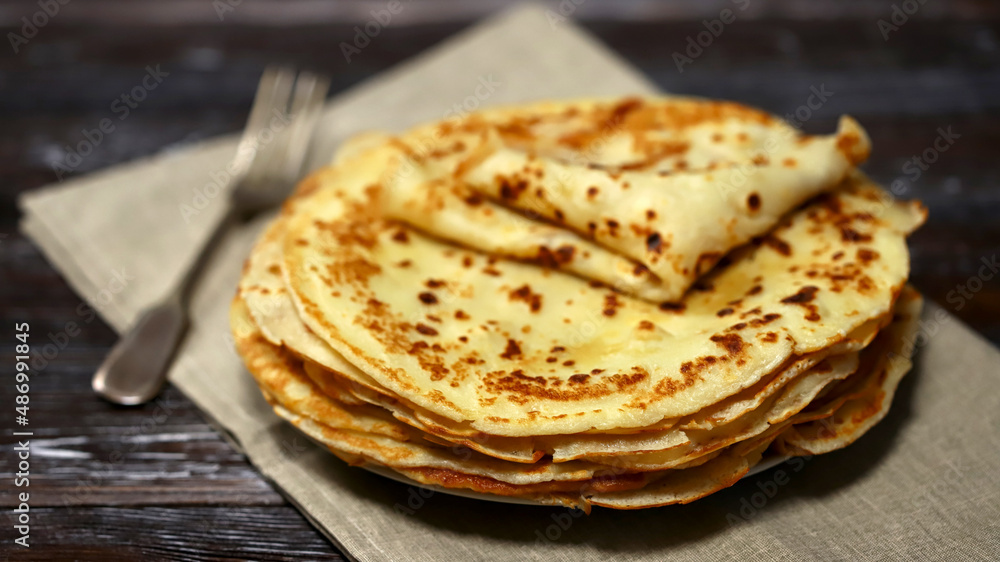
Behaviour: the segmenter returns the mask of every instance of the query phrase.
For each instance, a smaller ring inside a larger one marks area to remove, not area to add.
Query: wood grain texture
[[[159,403],[136,408],[114,408],[91,395],[89,378],[116,337],[105,324],[87,314],[78,299],[32,244],[17,233],[16,195],[55,181],[51,163],[110,112],[110,103],[141,80],[147,65],[159,65],[171,74],[73,173],[80,174],[241,128],[261,69],[270,62],[284,61],[333,73],[333,91],[341,91],[443,40],[498,4],[438,0],[424,4],[385,29],[350,65],[339,54],[338,46],[379,2],[251,2],[220,25],[208,2],[183,0],[76,0],[15,55],[5,44],[0,56],[0,214],[0,364],[11,364],[12,323],[27,320],[38,337],[59,339],[71,321],[83,327],[45,366],[32,387],[32,509],[38,525],[29,558],[185,559],[340,559],[335,548],[306,522],[204,419],[176,389],[167,388]],[[869,131],[876,149],[865,170],[882,183],[904,182],[903,196],[920,198],[932,209],[928,224],[913,237],[913,282],[923,291],[994,342],[1000,343],[1000,280],[980,277],[983,263],[1000,255],[1000,180],[995,152],[1000,143],[1000,10],[995,2],[929,3],[886,42],[875,22],[889,13],[889,6],[860,1],[776,2],[747,11],[681,72],[671,56],[730,2],[628,0],[614,3],[590,0],[579,8],[585,27],[671,92],[741,100],[784,116],[805,103],[814,86],[834,93],[803,125],[809,132],[830,131],[840,113],[854,114]],[[942,127],[961,136],[914,180],[905,163],[931,146]],[[0,4],[0,22],[9,27],[38,9],[35,1],[19,0]],[[9,483],[14,469],[8,438],[0,444],[0,481]],[[4,484],[0,504],[7,512],[15,500]],[[10,387],[0,384],[0,405],[10,404]],[[955,297],[962,286],[977,289],[970,299]]]
[[[33,510],[40,533],[32,547],[10,558],[16,560],[82,560],[125,561],[170,559],[192,561],[249,560],[294,560],[337,561],[345,559],[332,550],[328,542],[316,533],[292,506],[251,507],[204,506],[200,507],[143,507],[139,508],[79,507],[58,509],[48,508]]]

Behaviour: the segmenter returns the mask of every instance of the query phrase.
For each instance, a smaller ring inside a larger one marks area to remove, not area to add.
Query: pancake
[[[778,118],[738,104],[687,97],[542,102],[476,112],[398,133],[369,132],[346,142],[331,163],[302,182],[255,244],[241,275],[230,318],[237,349],[274,412],[344,461],[438,489],[462,489],[549,505],[633,509],[691,502],[734,483],[766,457],[826,453],[851,444],[885,416],[899,380],[909,368],[921,298],[907,283],[910,262],[905,238],[927,218],[920,203],[897,201],[856,169],[871,149],[861,125],[845,115],[832,135],[806,136]]]
[[[490,434],[510,436],[557,434],[643,426],[698,411],[758,382],[790,357],[822,350],[873,318],[887,314],[909,271],[905,236],[924,219],[920,207],[896,203],[862,176],[854,176],[841,189],[793,214],[760,243],[734,255],[731,263],[704,278],[701,290],[693,290],[675,307],[664,309],[560,273],[468,252],[424,235],[378,214],[376,201],[351,198],[344,189],[375,191],[367,182],[322,190],[290,217],[283,250],[285,282],[305,326],[381,386],[427,410]]]
[[[482,492],[518,497],[541,503],[569,505],[589,509],[590,504],[623,509],[685,503],[732,484],[755,464],[770,441],[785,436],[783,420],[772,420],[772,430],[752,439],[743,439],[742,447],[721,447],[670,470],[656,470],[638,474],[619,460],[607,467],[576,461],[561,463],[546,462],[525,471],[521,465],[486,458],[461,448],[440,448],[421,439],[418,433],[372,408],[362,410],[342,406],[309,384],[294,356],[267,342],[255,328],[244,304],[236,298],[230,316],[240,335],[237,345],[265,395],[274,405],[277,413],[354,464],[375,463],[426,484],[451,485]],[[919,298],[905,291],[895,320],[864,353],[873,358],[863,362],[873,373],[863,375],[872,387],[879,387],[884,380],[898,380],[897,376],[881,377],[885,366],[899,373],[910,353],[915,314],[919,311]],[[846,366],[815,370],[819,373],[848,372],[858,363],[841,360]],[[792,392],[800,403],[805,393]],[[786,402],[790,393],[784,393],[777,402]]]

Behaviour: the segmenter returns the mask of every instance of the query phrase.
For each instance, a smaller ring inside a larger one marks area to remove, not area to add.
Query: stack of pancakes
[[[629,509],[690,502],[734,483],[765,457],[818,454],[849,445],[885,415],[899,380],[907,371],[922,298],[905,283],[910,269],[906,238],[927,216],[919,203],[900,203],[856,170],[871,148],[860,125],[845,116],[832,136],[807,136],[769,114],[733,103],[677,98],[554,102],[482,111],[423,126],[399,135],[367,133],[346,144],[331,165],[307,177],[260,238],[246,264],[230,316],[237,347],[274,411],[348,462],[394,473],[420,483],[549,504]]]

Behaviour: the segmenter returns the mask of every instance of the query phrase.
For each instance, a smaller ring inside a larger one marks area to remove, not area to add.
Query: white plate
[[[421,484],[386,467],[368,464],[359,466],[370,472],[413,487],[460,497],[502,503],[525,505],[549,505],[521,498],[508,497],[476,492],[468,490]],[[789,457],[776,455],[763,460],[753,467],[744,477],[745,478],[758,474],[786,461]]]

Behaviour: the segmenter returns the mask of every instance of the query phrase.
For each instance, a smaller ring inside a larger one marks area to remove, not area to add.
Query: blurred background
[[[1000,345],[1000,156],[1000,3],[992,1],[732,0],[564,0],[545,3],[554,18],[571,17],[668,92],[736,100],[793,119],[809,132],[830,132],[840,114],[853,114],[869,132],[875,149],[864,169],[903,198],[921,198],[931,210],[929,223],[912,238],[913,282],[924,294]],[[510,3],[496,0],[402,0],[389,21],[372,26],[390,1],[254,0],[3,0],[0,5],[4,42],[0,47],[0,302],[6,335],[14,321],[30,321],[36,334],[62,328],[82,302],[18,229],[18,194],[195,141],[242,130],[261,70],[270,63],[283,62],[332,74],[331,96],[437,44]],[[336,557],[334,549],[203,421],[196,408],[172,388],[164,396],[171,417],[136,444],[127,462],[109,469],[87,459],[55,454],[38,467],[58,493],[39,490],[37,506],[47,528],[48,555],[115,554],[108,545],[127,542],[137,549],[117,552],[188,556],[239,552],[238,557],[280,557],[290,546],[313,558]],[[114,409],[91,396],[88,379],[117,336],[97,319],[72,340],[33,389],[32,403],[53,435],[84,436],[88,450],[99,451],[150,414],[155,405],[129,410]],[[115,128],[94,142],[95,128],[108,117]],[[65,494],[87,480],[100,483],[75,496]],[[168,528],[175,534],[148,536],[147,528]],[[140,481],[128,476],[153,470],[159,476]]]

